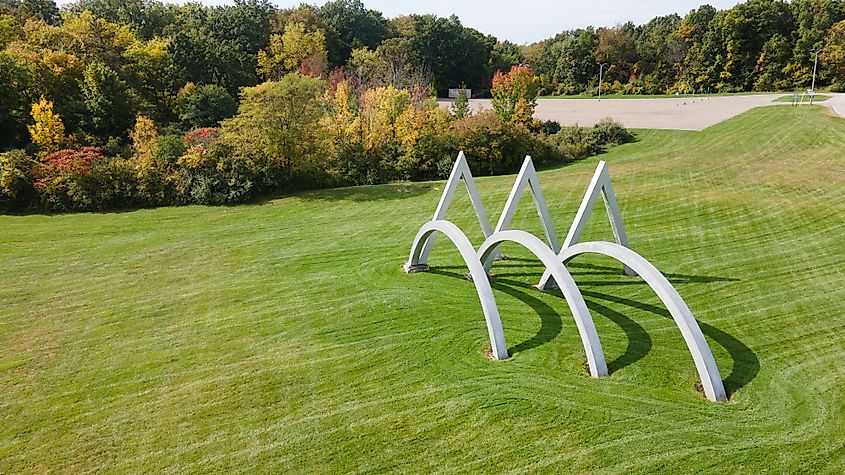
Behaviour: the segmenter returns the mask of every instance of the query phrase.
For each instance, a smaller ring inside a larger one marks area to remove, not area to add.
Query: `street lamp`
[[[810,51],[814,53],[814,64],[812,81],[810,99],[810,105],[812,105],[814,100],[815,92],[815,86],[817,69],[818,59],[818,55],[822,48],[817,48],[817,49]]]
[[[603,68],[609,65],[606,63],[596,63],[600,65],[600,74],[598,88],[598,101],[600,102],[601,98],[602,86],[602,82]]]

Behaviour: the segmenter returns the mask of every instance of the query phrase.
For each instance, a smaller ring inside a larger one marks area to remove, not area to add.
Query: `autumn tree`
[[[277,80],[285,74],[292,71],[302,70],[303,73],[314,76],[320,76],[325,70],[327,62],[327,52],[325,44],[325,34],[320,30],[307,32],[304,23],[291,23],[286,25],[283,35],[271,35],[268,48],[258,52],[258,73],[267,80]]]
[[[533,115],[539,88],[539,79],[528,66],[514,66],[506,75],[498,71],[493,79],[493,86],[491,92],[493,113],[502,121],[510,121],[527,124],[533,120]]]
[[[837,86],[841,89],[845,88],[845,19],[832,26],[828,32],[825,39],[826,45],[820,55],[820,60],[831,73],[838,82]]]
[[[64,125],[58,114],[54,112],[52,102],[47,100],[42,96],[39,101],[33,104],[31,110],[31,114],[34,124],[26,126],[30,134],[32,143],[38,147],[41,154],[47,154],[59,150],[65,139],[64,135],[65,131]]]
[[[136,118],[135,124],[130,134],[132,141],[135,155],[142,158],[149,158],[153,156],[157,150],[159,136],[154,122],[148,117],[138,114]]]
[[[324,139],[319,122],[326,112],[322,99],[326,84],[321,80],[296,73],[292,73],[283,77],[277,82],[267,82],[244,90],[238,114],[222,123],[221,140],[232,150],[232,157],[241,158],[251,163],[260,162],[263,171],[272,175],[272,170],[278,170],[282,176],[290,180],[297,173],[313,168],[320,155]],[[275,186],[272,182],[264,186]],[[267,175],[266,180],[274,179]]]

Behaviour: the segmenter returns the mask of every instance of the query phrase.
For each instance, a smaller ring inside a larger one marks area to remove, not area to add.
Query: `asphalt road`
[[[545,120],[555,120],[564,125],[575,125],[590,126],[605,118],[610,117],[630,128],[639,128],[689,130],[699,131],[740,114],[754,107],[777,105],[773,100],[786,94],[766,94],[762,95],[693,97],[649,99],[603,99],[599,102],[595,99],[539,99],[534,117]],[[830,107],[841,116],[845,116],[845,94],[837,94],[827,101],[819,103]],[[487,99],[474,99],[470,101],[473,110],[492,109],[491,102]],[[447,100],[441,100],[441,107],[447,107],[452,103]]]

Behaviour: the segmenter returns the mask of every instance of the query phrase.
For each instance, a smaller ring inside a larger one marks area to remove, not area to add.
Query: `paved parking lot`
[[[776,105],[771,101],[785,94],[765,94],[765,95],[694,97],[663,99],[603,99],[599,102],[595,99],[539,99],[534,117],[546,120],[555,120],[564,125],[577,125],[590,126],[604,118],[611,117],[623,123],[626,127],[635,128],[669,129],[682,130],[701,130],[740,114],[754,107]],[[845,115],[845,94],[839,94],[820,104],[830,106],[840,115]],[[491,101],[484,99],[472,99],[471,104],[472,110],[491,109]],[[441,106],[448,108],[450,101],[441,101]]]

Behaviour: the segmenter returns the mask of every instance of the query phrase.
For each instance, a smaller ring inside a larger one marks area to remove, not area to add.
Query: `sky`
[[[365,7],[380,11],[388,18],[414,13],[431,14],[446,17],[455,13],[464,25],[495,36],[500,40],[507,40],[520,44],[534,42],[550,37],[564,30],[592,26],[612,26],[630,21],[640,25],[657,16],[677,13],[682,16],[706,2],[718,9],[727,9],[740,2],[729,0],[605,0],[594,3],[588,0],[469,0],[455,1],[437,0],[415,1],[389,0],[364,0]],[[278,7],[287,8],[301,4],[303,0],[270,0]],[[212,5],[230,4],[234,1],[218,0],[201,0],[203,4]],[[324,4],[324,0],[306,0],[305,3]],[[59,5],[66,4],[70,0],[59,0]]]
[[[534,42],[548,38],[564,30],[592,26],[612,26],[630,21],[639,24],[645,23],[656,16],[678,13],[682,16],[703,4],[709,4],[719,9],[729,8],[742,2],[727,0],[604,0],[595,2],[588,0],[468,0],[456,1],[434,0],[419,1],[363,0],[367,8],[381,11],[388,18],[413,13],[428,13],[446,17],[454,13],[459,17],[463,25],[474,28],[486,34],[492,34],[500,40],[507,40],[520,44]],[[283,7],[299,5],[300,1],[284,1],[277,4]],[[307,3],[321,4],[325,1],[312,1]]]

